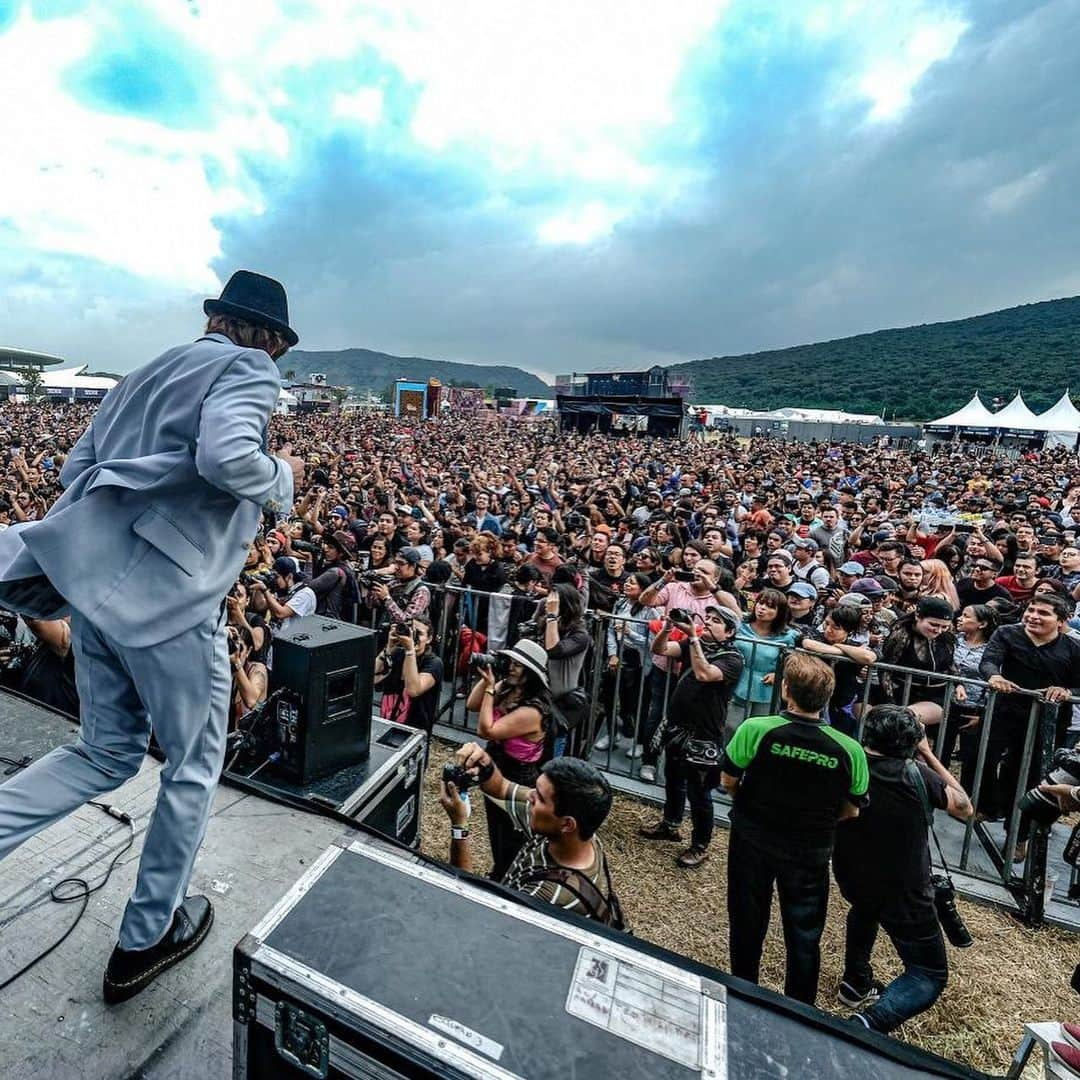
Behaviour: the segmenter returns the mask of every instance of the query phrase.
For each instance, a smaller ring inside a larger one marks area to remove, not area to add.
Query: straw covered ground
[[[962,914],[977,944],[966,950],[949,949],[950,982],[943,996],[930,1012],[906,1024],[898,1036],[928,1050],[991,1072],[1005,1071],[1019,1042],[1024,1021],[1080,1018],[1080,1001],[1067,984],[1080,952],[1080,942],[1075,935],[1051,929],[1027,930],[1006,914],[961,901]],[[639,825],[656,820],[658,809],[620,794],[602,831],[616,888],[635,934],[725,971],[728,967],[725,874],[727,831],[718,828],[709,861],[694,872],[675,867],[676,846],[644,842],[636,836]],[[437,778],[454,748],[435,739],[425,783],[423,850],[437,857],[448,858],[449,828],[437,798]],[[819,1007],[845,1015],[834,996],[841,971],[846,905],[834,887],[823,945],[823,966]],[[763,959],[762,983],[772,989],[782,990],[784,955],[776,910]],[[491,865],[481,800],[474,800],[471,843],[479,871]],[[900,969],[883,934],[875,955],[875,973],[886,980]]]

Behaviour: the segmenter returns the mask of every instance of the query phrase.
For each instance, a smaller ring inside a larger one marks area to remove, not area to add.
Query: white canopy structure
[[[930,422],[929,427],[989,428],[995,425],[993,419],[994,414],[984,405],[977,391],[970,401],[960,409],[944,417]]]
[[[1067,389],[1056,404],[1036,418],[1040,429],[1047,433],[1045,444],[1048,448],[1059,445],[1075,446],[1080,435],[1080,412],[1072,402]]]
[[[1023,400],[1021,392],[1018,391],[1015,397],[1008,404],[998,411],[992,414],[992,426],[999,429],[1040,430],[1037,418]]]
[[[1045,446],[1065,445],[1076,446],[1080,437],[1080,410],[1074,407],[1067,390],[1056,404],[1041,414],[1036,414],[1026,405],[1020,392],[1006,405],[996,412],[990,412],[983,404],[977,392],[963,408],[927,424],[927,432],[929,436],[959,438],[962,433],[993,438],[995,442],[1000,438],[1017,438],[1030,441],[1041,436]]]

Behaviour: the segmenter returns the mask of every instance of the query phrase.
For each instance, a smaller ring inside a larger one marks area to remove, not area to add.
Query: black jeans
[[[1013,808],[1018,783],[1020,779],[1023,752],[1028,728],[1028,714],[1009,711],[999,707],[991,721],[991,728],[987,740],[984,773],[975,804],[978,810],[991,818],[1008,818]],[[1037,741],[1021,793],[1038,784],[1040,760]]]
[[[820,968],[820,942],[826,918],[829,890],[828,852],[821,858],[792,859],[761,843],[761,837],[735,822],[731,830],[728,858],[727,902],[729,921],[729,942],[732,974],[752,982],[758,981],[762,950],[769,922],[774,883],[778,892],[787,957],[784,993],[812,1005],[816,1000]]]
[[[868,990],[873,982],[873,972],[870,959],[879,926],[887,933],[904,967],[904,972],[887,985],[878,1001],[861,1014],[873,1029],[880,1032],[890,1032],[912,1017],[931,1008],[945,988],[948,977],[947,955],[940,926],[933,912],[915,923],[896,923],[881,917],[876,907],[855,905],[848,912],[844,980],[858,991]]]
[[[674,748],[668,751],[665,773],[665,801],[664,820],[674,826],[680,825],[683,819],[686,803],[689,798],[692,827],[691,846],[707,848],[713,832],[714,820],[714,810],[711,792],[720,784],[720,768],[689,765],[679,751]]]
[[[652,737],[660,723],[665,709],[676,686],[677,678],[655,666],[650,670],[649,683],[646,691],[649,702],[648,709],[645,713],[645,721],[639,733],[639,741],[644,747],[642,762],[655,767],[660,755],[651,751],[650,746]]]
[[[633,737],[637,727],[644,728],[647,718],[649,696],[647,687],[642,692],[643,669],[639,662],[636,666],[623,663],[618,671],[606,668],[602,680],[601,698],[606,716],[606,728],[609,736]],[[640,695],[642,705],[640,726],[635,722]],[[616,702],[616,683],[618,683],[618,702]],[[616,711],[619,721],[617,729],[615,722]]]

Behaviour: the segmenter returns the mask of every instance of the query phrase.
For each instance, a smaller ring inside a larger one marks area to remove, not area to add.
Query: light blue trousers
[[[144,842],[135,888],[125,910],[118,939],[124,949],[150,948],[168,932],[174,912],[184,900],[196,853],[201,846],[224,757],[231,687],[224,614],[215,615],[169,641],[147,648],[122,647],[77,613],[72,614],[71,635],[80,705],[80,733],[75,742],[52,751],[0,786],[0,859],[34,834],[93,798],[113,790],[140,770],[152,728],[165,757],[156,805]]]

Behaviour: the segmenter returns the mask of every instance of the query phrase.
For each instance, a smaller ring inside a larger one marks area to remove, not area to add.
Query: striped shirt
[[[546,881],[522,883],[532,872],[562,865],[550,855],[547,838],[531,831],[528,798],[529,788],[522,785],[512,784],[507,800],[493,800],[507,812],[517,829],[525,833],[528,838],[504,876],[502,884],[567,910],[583,910],[580,901],[572,892],[556,882]],[[598,837],[593,836],[592,841],[594,857],[588,868],[575,871],[594,883],[603,895],[606,891],[599,881],[603,875],[603,851]]]

